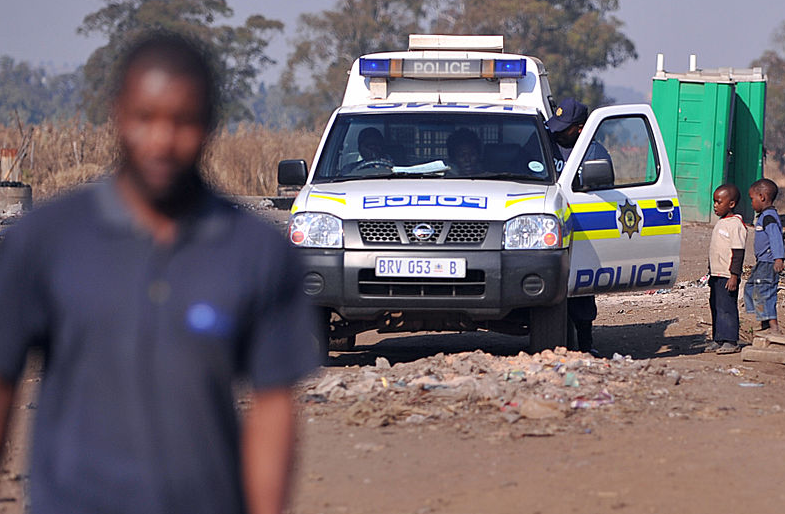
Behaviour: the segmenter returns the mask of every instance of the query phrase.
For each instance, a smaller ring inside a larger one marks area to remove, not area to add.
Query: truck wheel
[[[553,306],[532,308],[530,312],[529,334],[530,344],[529,342],[528,352],[534,354],[542,351],[546,349],[553,349],[558,346],[566,346],[567,342],[568,323],[567,310],[567,299]]]
[[[337,338],[328,336],[328,346],[329,350],[334,351],[349,351],[353,349],[355,345],[356,341],[356,335],[350,336]]]

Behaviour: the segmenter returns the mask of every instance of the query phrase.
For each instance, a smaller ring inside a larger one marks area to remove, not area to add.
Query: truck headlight
[[[321,213],[298,213],[291,217],[289,223],[289,241],[296,246],[302,247],[325,248],[341,248],[343,245],[343,237],[342,220],[329,214]]]
[[[504,235],[504,249],[550,249],[562,247],[562,236],[561,225],[557,218],[547,215],[522,215],[506,221]]]

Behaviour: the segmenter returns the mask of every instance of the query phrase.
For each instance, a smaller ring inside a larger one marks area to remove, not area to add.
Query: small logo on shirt
[[[186,323],[190,331],[201,334],[220,336],[225,336],[229,334],[231,327],[230,319],[227,315],[220,312],[211,304],[204,302],[200,302],[191,305],[187,310],[186,315]]]

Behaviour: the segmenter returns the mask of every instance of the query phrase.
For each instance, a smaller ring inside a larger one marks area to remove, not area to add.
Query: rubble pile
[[[392,366],[384,357],[378,357],[374,366],[338,368],[329,368],[301,385],[300,400],[309,406],[310,414],[340,413],[349,425],[382,426],[397,424],[419,424],[487,415],[491,415],[509,423],[515,423],[522,419],[566,418],[581,411],[622,408],[627,413],[631,407],[629,399],[634,396],[652,404],[670,395],[668,388],[677,386],[683,377],[663,363],[653,365],[650,360],[636,360],[616,354],[612,359],[600,359],[587,354],[558,348],[533,355],[522,353],[512,357],[496,356],[480,351],[446,355],[442,353],[412,362],[401,362]]]

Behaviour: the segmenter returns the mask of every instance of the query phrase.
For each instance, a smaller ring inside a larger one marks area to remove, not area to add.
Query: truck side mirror
[[[572,188],[577,191],[585,191],[598,189],[613,188],[615,179],[612,163],[606,159],[585,161],[575,178],[575,182]]]
[[[278,163],[278,184],[283,185],[301,186],[306,183],[308,172],[305,160],[299,159],[295,160],[283,160]]]

